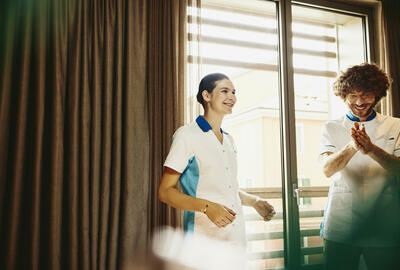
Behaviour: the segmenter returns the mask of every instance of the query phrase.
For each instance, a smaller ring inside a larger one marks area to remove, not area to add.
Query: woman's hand
[[[208,206],[205,213],[210,220],[218,227],[221,228],[226,226],[230,224],[234,221],[236,214],[233,210],[227,207],[217,203],[209,202]]]
[[[264,221],[268,221],[272,219],[272,218],[276,213],[273,206],[267,202],[268,201],[260,198],[253,204],[253,208],[259,213],[262,218],[263,216]]]
[[[275,214],[275,212],[273,206],[268,203],[267,200],[261,198],[257,196],[252,195],[242,190],[239,190],[239,196],[243,205],[253,207],[260,215],[265,221],[269,221]]]

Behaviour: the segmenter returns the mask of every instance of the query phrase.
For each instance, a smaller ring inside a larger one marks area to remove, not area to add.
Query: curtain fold
[[[390,75],[393,81],[391,87],[391,99],[392,115],[396,117],[400,117],[400,65],[399,61],[400,57],[400,18],[399,14],[400,10],[400,2],[395,0],[382,0],[382,22],[384,30],[383,34],[384,38],[386,58],[386,62],[388,69]]]
[[[163,159],[169,145],[169,137],[177,126],[183,124],[184,53],[185,1],[97,0],[86,1],[48,0],[29,1],[16,0],[0,2],[0,269],[122,269],[133,261],[137,252],[148,248],[148,236],[157,224],[175,223],[173,211],[161,206],[154,196]],[[149,214],[156,209],[157,215]]]
[[[161,226],[169,225],[175,227],[180,226],[180,211],[172,208],[162,203],[158,200],[157,193],[163,170],[163,163],[168,153],[174,131],[180,126],[184,124],[185,83],[186,51],[186,15],[187,1],[173,0],[169,1],[157,0],[149,0],[149,33],[148,42],[149,46],[148,55],[148,94],[150,142],[150,177],[151,181],[149,187],[150,191],[149,210],[150,208],[149,225],[151,229],[147,237],[150,239],[154,231]]]

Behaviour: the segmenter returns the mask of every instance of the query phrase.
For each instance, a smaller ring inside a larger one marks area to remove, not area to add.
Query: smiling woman
[[[236,91],[232,83],[226,75],[219,73],[213,73],[215,74],[210,74],[203,78],[200,83],[198,92],[197,97],[198,102],[202,105],[205,111],[205,117],[208,118],[207,115],[213,111],[219,112],[222,117],[226,114],[232,114],[232,109],[236,102]],[[217,129],[217,134],[219,133]],[[210,106],[210,108],[207,107]]]
[[[267,201],[240,190],[237,181],[237,173],[236,148],[232,136],[220,128],[225,115],[230,114],[236,102],[235,89],[232,82],[226,75],[219,73],[214,73],[206,76],[200,82],[197,99],[204,109],[204,116],[199,115],[195,121],[178,129],[174,135],[172,146],[164,164],[164,172],[159,189],[159,199],[171,206],[185,210],[184,217],[184,230],[231,243],[240,248],[245,248],[246,242],[242,205],[251,206],[263,217],[265,221],[269,221],[275,213],[273,208]],[[179,192],[176,188],[178,181],[180,182],[183,192]]]

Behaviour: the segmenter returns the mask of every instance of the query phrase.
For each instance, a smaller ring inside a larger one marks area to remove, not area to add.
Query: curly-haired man
[[[389,78],[377,65],[365,63],[348,68],[336,81],[334,85],[334,94],[342,98],[349,110],[346,115],[337,120],[327,122],[322,128],[320,157],[322,161],[324,174],[332,179],[324,219],[321,225],[321,235],[324,239],[324,249],[325,265],[327,269],[357,269],[362,254],[368,269],[400,269],[400,127],[400,119],[382,115],[374,111],[374,106],[384,97],[389,86]]]

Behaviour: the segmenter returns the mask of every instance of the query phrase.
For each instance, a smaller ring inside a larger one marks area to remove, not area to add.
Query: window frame
[[[299,211],[299,206],[297,203],[297,196],[300,196],[297,174],[297,160],[296,151],[292,151],[296,148],[295,100],[294,85],[293,58],[293,51],[291,39],[292,35],[292,31],[291,27],[292,17],[291,9],[293,4],[296,5],[332,11],[340,13],[357,15],[363,18],[363,26],[364,44],[366,48],[365,60],[375,62],[376,58],[375,52],[373,11],[371,7],[359,6],[322,0],[299,0],[295,1],[287,0],[278,0],[279,27],[280,43],[281,86],[280,89],[281,93],[280,97],[281,111],[281,149],[283,149],[282,155],[282,192],[283,208],[285,269],[322,269],[322,265],[302,265],[302,258],[300,240]]]
[[[262,0],[264,1],[275,2],[277,7],[278,47],[279,58],[278,63],[279,85],[279,100],[280,108],[279,112],[280,124],[281,159],[282,191],[284,250],[285,269],[321,269],[321,265],[301,265],[302,259],[300,240],[299,213],[299,207],[297,200],[299,186],[297,174],[297,153],[296,141],[295,102],[292,36],[293,33],[291,28],[292,18],[292,5],[296,5],[347,14],[356,15],[363,18],[363,30],[365,49],[365,59],[376,62],[376,56],[379,52],[375,47],[374,14],[373,7],[365,6],[357,6],[345,3],[332,2],[324,0]]]

